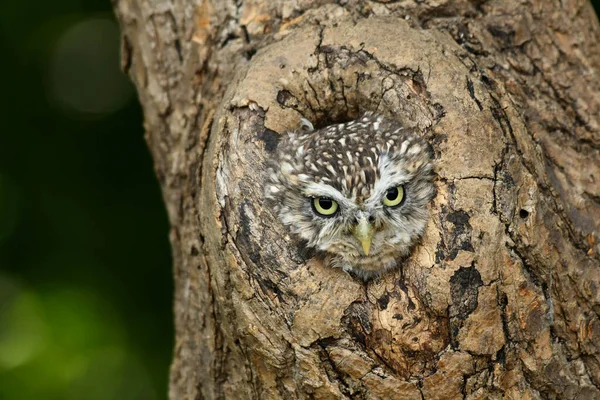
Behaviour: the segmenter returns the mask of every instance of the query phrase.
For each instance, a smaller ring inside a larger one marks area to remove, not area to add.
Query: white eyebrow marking
[[[332,199],[338,202],[342,206],[348,208],[354,208],[353,199],[346,198],[343,194],[333,187],[327,184],[316,182],[310,182],[305,185],[303,194],[308,197],[327,197]]]
[[[365,207],[375,207],[379,206],[384,195],[389,188],[396,185],[400,185],[406,183],[409,179],[409,177],[402,167],[402,164],[393,169],[391,161],[386,154],[379,159],[378,168],[381,176],[375,182],[371,196],[365,200]]]

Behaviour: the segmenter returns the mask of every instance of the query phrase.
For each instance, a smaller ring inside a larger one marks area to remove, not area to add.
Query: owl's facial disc
[[[312,189],[306,199],[311,205],[313,214],[323,221],[321,226],[332,235],[326,240],[321,240],[324,245],[322,249],[350,257],[366,258],[377,257],[380,253],[388,250],[389,232],[380,232],[385,226],[380,222],[384,212],[390,212],[401,207],[405,200],[405,190],[403,184],[393,184],[389,187],[380,187],[378,191],[363,202],[356,202],[354,198],[349,198],[329,185],[312,183]],[[340,229],[329,229],[333,225],[340,227]]]
[[[409,255],[411,247],[423,233],[428,219],[428,204],[435,194],[433,167],[429,146],[418,129],[406,127],[396,121],[371,113],[367,113],[361,118],[348,122],[315,129],[310,122],[304,120],[302,128],[282,136],[269,169],[270,183],[265,193],[284,225],[289,226],[292,233],[305,240],[307,246],[329,253],[331,265],[358,272],[360,277],[368,277],[397,266],[396,258]]]

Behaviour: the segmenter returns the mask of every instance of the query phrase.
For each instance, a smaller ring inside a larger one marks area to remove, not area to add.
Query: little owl
[[[292,233],[305,240],[309,246],[327,253],[326,261],[330,266],[343,268],[366,280],[397,266],[399,258],[408,255],[411,247],[423,233],[428,217],[427,205],[434,195],[433,174],[428,144],[411,129],[402,127],[398,122],[370,113],[356,120],[315,130],[310,122],[303,120],[303,128],[282,137],[269,171],[269,182],[266,189],[266,197],[271,200],[276,213]]]

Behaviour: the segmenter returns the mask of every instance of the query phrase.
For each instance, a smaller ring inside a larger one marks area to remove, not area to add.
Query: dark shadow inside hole
[[[529,216],[529,212],[527,210],[523,209],[522,208],[519,212],[520,217],[524,219],[525,219]]]
[[[363,115],[365,111],[359,112],[355,110],[341,110],[330,110],[327,112],[319,111],[315,113],[315,120],[310,122],[314,123],[313,124],[316,130],[332,125],[349,122],[355,120]]]

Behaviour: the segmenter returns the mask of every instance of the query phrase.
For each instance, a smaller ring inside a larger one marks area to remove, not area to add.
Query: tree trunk
[[[144,112],[147,137],[170,218],[174,264],[176,339],[169,391],[170,399],[489,399],[587,399],[600,398],[600,81],[600,27],[590,3],[583,0],[293,0],[181,0],[169,1],[114,0],[123,33],[123,67],[136,83]],[[368,110],[386,114],[420,130],[434,147],[437,191],[425,235],[401,269],[366,283],[326,266],[292,238],[264,202],[265,162],[272,156],[280,134],[298,127],[301,116],[320,127],[353,119]]]

